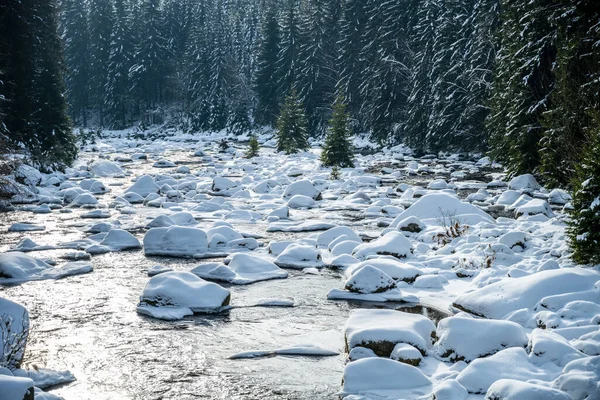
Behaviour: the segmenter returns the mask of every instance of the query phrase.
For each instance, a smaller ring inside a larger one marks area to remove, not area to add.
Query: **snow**
[[[308,196],[302,195],[295,195],[289,199],[287,203],[287,207],[294,209],[309,209],[317,207],[316,201],[312,198]]]
[[[292,243],[285,248],[277,257],[274,263],[280,267],[297,269],[312,268],[321,268],[325,266],[319,251],[313,246],[301,243]]]
[[[297,195],[300,195],[308,197],[314,200],[319,200],[321,196],[321,192],[314,186],[313,182],[306,180],[299,180],[287,186],[283,193],[283,198],[290,199]]]
[[[476,359],[467,366],[457,377],[457,381],[467,389],[469,393],[481,394],[485,393],[492,384],[501,379],[512,379],[525,382],[532,379],[549,382],[560,375],[561,369],[551,364],[546,364],[543,369],[531,363],[526,352],[523,348],[518,348],[514,347],[503,350],[489,357]]]
[[[327,230],[327,231],[320,233],[317,237],[317,243],[319,247],[328,248],[331,243],[335,240],[341,236],[345,235],[348,239],[352,239],[358,242],[363,242],[359,235],[354,232],[351,228],[344,226],[339,226]]]
[[[281,270],[278,266],[271,262],[253,254],[238,253],[234,254],[227,266],[218,264],[203,264],[191,270],[191,272],[204,279],[219,280],[235,284],[248,284],[259,281],[286,278],[289,274],[285,271]]]
[[[508,187],[512,190],[537,190],[541,189],[541,187],[533,175],[529,174],[525,174],[513,178],[509,183]]]
[[[158,193],[160,188],[155,182],[153,178],[147,175],[142,175],[144,176],[139,177],[131,187],[124,192],[129,193],[134,193],[140,196],[145,197],[152,193]]]
[[[418,268],[391,258],[373,258],[351,266],[346,271],[346,275],[349,276],[359,269],[366,265],[370,265],[382,271],[393,279],[402,281],[411,282],[416,281],[414,280],[423,273]]]
[[[373,293],[379,293],[387,291],[396,287],[396,283],[391,277],[380,270],[370,265],[366,265],[357,270],[353,274],[345,283],[345,289],[351,292],[366,294]]]
[[[502,379],[495,382],[487,391],[486,398],[492,399],[503,400],[570,400],[572,399],[567,393],[538,384],[522,382],[512,379]]]
[[[412,346],[408,344],[404,343],[398,343],[394,348],[390,356],[391,359],[405,363],[415,366],[418,366],[421,362],[423,358],[419,350]]]
[[[138,239],[136,238],[130,233],[121,229],[111,229],[100,243],[101,246],[105,246],[111,249],[111,251],[119,251],[135,249],[141,249],[141,245]]]
[[[600,395],[600,356],[589,357],[573,361],[566,365],[561,374],[554,382],[552,386],[569,394],[572,400],[589,400],[598,399]]]
[[[190,258],[200,256],[208,251],[208,241],[206,233],[202,230],[196,228],[172,226],[165,228],[151,228],[145,235],[143,241],[144,251],[146,255],[168,256]]]
[[[543,271],[524,277],[500,281],[466,294],[458,296],[454,301],[453,305],[458,308],[488,318],[501,319],[510,312],[525,308],[532,309],[543,297],[573,292],[589,290],[594,287],[594,283],[600,280],[600,273],[590,269],[571,268],[565,269]]]
[[[12,251],[6,253],[0,254],[0,283],[7,284],[12,284],[35,280],[56,279],[60,279],[69,276],[88,273],[92,271],[92,266],[83,262],[70,262],[55,268],[43,261],[29,256],[29,255],[19,252]]]
[[[89,169],[95,177],[107,177],[124,174],[124,171],[115,163],[108,160],[101,159],[97,159],[89,165]]]
[[[391,231],[376,240],[369,243],[365,243],[358,246],[353,251],[352,255],[358,259],[363,260],[369,256],[374,255],[390,255],[399,258],[404,258],[411,254],[411,242],[399,231]]]
[[[181,271],[173,271],[160,274],[151,278],[144,289],[137,308],[138,313],[149,315],[155,318],[170,320],[180,319],[193,313],[210,313],[222,311],[229,303],[231,293],[217,284],[208,282],[189,272]]]
[[[370,392],[387,391],[393,391],[416,388],[429,385],[432,383],[418,368],[402,363],[388,359],[370,357],[357,360],[346,365],[343,376],[342,394],[346,395],[354,393],[367,394]]]
[[[554,213],[549,205],[545,200],[539,199],[532,199],[524,204],[519,206],[515,208],[515,210],[517,217],[524,216],[544,215],[547,217],[553,217]]]
[[[17,377],[4,375],[0,374],[0,386],[2,389],[0,392],[0,400],[20,400],[28,398],[27,395],[34,392],[34,384],[32,380],[28,378]]]
[[[357,346],[371,348],[378,355],[382,357],[389,357],[396,344],[401,343],[410,344],[419,350],[423,355],[431,345],[432,332],[435,332],[435,326],[432,321],[423,316],[392,310],[380,310],[358,309],[352,311],[345,327],[346,347],[348,351]]]
[[[467,362],[494,354],[505,348],[512,347],[526,347],[528,340],[525,330],[515,322],[469,318],[462,316],[454,316],[440,320],[437,327],[437,335],[438,339],[435,344],[435,350],[440,357],[447,358],[453,362],[463,360]]]

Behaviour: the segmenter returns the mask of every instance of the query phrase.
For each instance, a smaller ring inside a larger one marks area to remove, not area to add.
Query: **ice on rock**
[[[100,246],[108,247],[112,251],[119,251],[137,249],[141,249],[141,245],[138,239],[134,237],[131,233],[121,229],[113,229],[108,232],[104,238],[100,243]]]
[[[144,235],[143,243],[145,255],[149,256],[153,255],[162,256],[182,257],[186,258],[199,257],[206,253],[208,249],[208,239],[206,233],[202,230],[196,228],[172,226],[163,228],[152,228]]]
[[[21,223],[16,223],[12,224],[8,229],[8,232],[20,232],[39,231],[43,231],[46,229],[45,226],[41,225],[37,225],[33,223],[29,222],[19,222]]]
[[[288,274],[273,263],[256,255],[243,253],[238,253],[233,255],[228,265],[226,266],[218,264],[203,264],[191,270],[191,272],[200,277],[206,279],[219,280],[229,282],[235,284],[248,284],[259,281],[286,278]]]
[[[325,266],[320,253],[315,247],[307,244],[299,243],[292,243],[285,248],[277,257],[274,263],[280,267],[297,269],[312,268],[321,268]]]
[[[438,340],[435,344],[435,349],[438,355],[453,362],[460,361],[469,362],[478,358],[488,356],[509,347],[519,347],[523,348],[529,343],[524,328],[513,322],[506,321],[468,318],[461,316],[452,316],[441,320],[438,324],[437,329]]]
[[[117,175],[123,175],[124,173],[120,166],[115,163],[108,160],[102,159],[97,159],[90,164],[88,168],[94,176],[99,177],[109,177]]]
[[[501,351],[489,357],[476,359],[467,366],[457,377],[457,381],[467,389],[469,393],[478,394],[484,394],[493,383],[501,379],[512,379],[524,382],[530,380],[536,380],[550,382],[560,375],[562,369],[551,364],[546,364],[543,369],[531,363],[524,348],[512,347]]]
[[[152,177],[148,175],[144,175],[139,177],[131,187],[124,192],[129,193],[135,193],[145,198],[150,194],[158,194],[160,187],[157,185]]]
[[[358,309],[352,311],[345,327],[346,346],[347,352],[357,346],[369,348],[381,357],[389,357],[398,343],[404,343],[412,345],[425,355],[432,342],[432,338],[435,331],[435,326],[432,321],[422,315],[412,314],[394,310],[386,310]]]
[[[29,313],[23,306],[10,300],[0,297],[0,331],[2,339],[2,346],[0,346],[0,366],[12,369],[19,368],[23,358],[30,326]]]
[[[457,308],[486,318],[501,319],[506,315],[514,311],[525,308],[532,309],[542,299],[548,296],[591,290],[600,278],[600,274],[594,270],[579,268],[568,268],[565,269],[542,271],[535,274],[519,278],[503,280],[466,294],[458,296],[454,301],[453,305]]]
[[[574,400],[567,393],[550,387],[538,384],[518,381],[513,379],[500,379],[490,386],[485,396],[485,400]]]
[[[396,283],[392,278],[384,272],[370,265],[366,265],[357,270],[352,275],[345,283],[345,289],[351,292],[366,294],[386,292],[387,291],[396,288]]]
[[[399,231],[392,231],[379,238],[369,243],[363,243],[355,248],[352,255],[358,259],[363,260],[369,256],[378,255],[390,255],[399,258],[404,258],[411,254],[411,242]]]
[[[299,180],[287,186],[283,194],[283,198],[290,199],[296,195],[300,195],[308,197],[314,200],[321,200],[322,197],[320,192],[311,181],[307,180]]]
[[[397,361],[415,366],[418,366],[421,362],[423,358],[420,352],[415,347],[405,343],[398,343],[394,348],[390,356],[390,358]]]
[[[448,224],[448,219],[453,218],[463,224],[474,225],[480,222],[484,222],[495,223],[494,219],[483,210],[469,203],[462,201],[456,197],[444,192],[430,193],[422,197],[407,209],[395,218],[390,227],[397,228],[400,222],[411,216],[419,219],[427,225],[441,225],[444,221]]]
[[[374,357],[360,359],[347,364],[344,370],[343,378],[342,393],[344,395],[355,393],[359,393],[364,395],[370,392],[393,391],[400,391],[410,389],[418,388],[431,385],[431,381],[417,368],[407,364],[384,358]],[[395,398],[404,398],[402,397],[392,396]]]
[[[189,272],[181,271],[172,271],[160,274],[151,278],[144,289],[137,308],[138,313],[148,315],[155,318],[169,320],[176,320],[195,313],[212,313],[219,312],[229,305],[230,297],[230,291],[214,283],[208,282]]]

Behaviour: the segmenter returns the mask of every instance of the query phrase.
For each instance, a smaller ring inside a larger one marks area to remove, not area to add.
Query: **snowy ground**
[[[563,209],[570,201],[567,193],[542,189],[529,175],[504,183],[502,170],[487,160],[462,161],[457,156],[412,158],[408,149],[400,147],[357,157],[356,168],[343,170],[341,179],[334,182],[318,163],[318,149],[288,157],[263,146],[260,157],[246,161],[242,144],[220,153],[215,138],[173,134],[152,141],[115,136],[86,147],[74,169],[50,176],[21,171],[37,188],[33,196],[13,200],[14,211],[0,215],[0,295],[27,307],[31,320],[31,332],[22,368],[37,366],[73,373],[76,382],[47,390],[66,399],[155,398],[266,398],[431,399],[512,399],[600,399],[600,274],[597,268],[575,268],[568,259]]]

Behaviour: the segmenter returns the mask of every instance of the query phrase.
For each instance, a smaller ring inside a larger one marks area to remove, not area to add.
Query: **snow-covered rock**
[[[570,399],[575,400],[594,400],[600,398],[600,355],[593,357],[588,357],[573,361],[566,365],[561,374],[553,383],[553,387],[563,391],[570,395]]]
[[[179,271],[172,271],[160,274],[151,278],[144,289],[137,308],[138,312],[158,319],[175,320],[194,313],[210,313],[219,312],[229,305],[230,297],[230,292],[217,284],[208,282],[189,272]]]
[[[361,242],[362,240],[359,235],[354,232],[351,228],[344,226],[339,226],[327,230],[327,231],[320,233],[317,237],[317,243],[319,247],[328,248],[331,242],[332,242],[341,236],[346,235],[348,239],[353,239],[358,242]]]
[[[320,200],[322,196],[320,192],[311,181],[307,180],[299,180],[287,186],[283,194],[283,198],[290,199],[297,195],[301,195],[309,197],[314,200]]]
[[[111,251],[121,251],[126,250],[141,249],[141,245],[138,239],[134,237],[131,233],[121,229],[111,229],[106,235],[100,243],[101,246],[105,246],[111,249]]]
[[[292,243],[285,248],[277,257],[274,263],[280,267],[297,269],[312,268],[321,268],[325,266],[319,251],[313,246],[301,243]]]
[[[294,209],[309,209],[317,207],[316,201],[312,198],[308,196],[302,195],[295,195],[289,199],[287,203],[287,207]]]
[[[144,176],[139,177],[131,187],[124,192],[129,193],[135,193],[143,197],[145,197],[152,193],[157,194],[159,191],[160,187],[157,185],[152,177],[147,175],[142,175]]]
[[[370,259],[351,266],[346,270],[346,276],[351,276],[356,271],[366,265],[370,265],[382,271],[393,279],[410,283],[414,282],[416,278],[422,274],[422,273],[419,269],[415,267],[391,258],[373,258],[375,259]]]
[[[533,199],[522,205],[515,208],[515,210],[517,217],[524,216],[540,215],[544,215],[550,218],[555,215],[549,205],[545,200],[539,199]]]
[[[33,400],[35,391],[34,388],[34,384],[33,380],[29,378],[17,377],[8,375],[0,374],[0,388],[2,389],[0,392],[0,400]]]
[[[541,185],[537,181],[533,175],[529,174],[525,174],[513,178],[509,183],[509,189],[516,190],[537,190],[541,189]]]
[[[0,297],[0,337],[2,340],[2,346],[0,346],[0,366],[12,369],[19,368],[23,358],[30,327],[29,314],[27,310],[21,305],[10,300]],[[4,387],[0,381],[0,389]]]
[[[202,230],[196,228],[172,226],[173,227],[155,228],[150,229],[145,235],[143,241],[144,251],[146,255],[168,256],[189,258],[202,256],[208,249],[208,239],[206,233]]]
[[[419,350],[413,346],[405,343],[398,343],[394,348],[390,356],[391,359],[414,366],[418,366],[422,361],[423,357]]]
[[[432,335],[435,331],[435,326],[432,321],[421,315],[408,313],[392,310],[380,310],[358,309],[352,311],[345,327],[346,347],[347,351],[357,346],[371,348],[379,357],[389,357],[397,343],[404,343],[409,344],[417,348],[424,356],[431,345]]]
[[[288,273],[282,270],[275,264],[261,257],[252,254],[240,253],[235,253],[227,266],[219,264],[203,264],[191,270],[191,272],[204,279],[219,280],[237,284],[249,284],[254,282],[272,279],[279,279],[288,277]]]
[[[491,385],[486,394],[485,400],[569,400],[573,399],[566,393],[559,390],[538,384],[523,382],[512,379],[501,379]]]
[[[44,225],[39,225],[29,222],[19,222],[21,223],[16,223],[12,224],[8,229],[8,232],[21,232],[38,231],[42,231],[46,229]]]
[[[352,255],[358,259],[363,260],[369,256],[374,255],[390,255],[399,258],[404,258],[411,254],[411,242],[399,231],[391,231],[374,241],[357,246],[354,250]]]
[[[352,292],[367,294],[372,293],[379,293],[387,291],[396,287],[396,283],[391,277],[380,270],[370,265],[366,265],[357,270],[352,275],[345,283],[345,289]]]
[[[102,159],[96,159],[88,167],[92,174],[97,177],[109,177],[117,175],[123,175],[124,173],[120,166],[115,163],[108,160]]]
[[[462,361],[469,362],[478,358],[492,355],[505,348],[512,347],[519,347],[523,348],[529,343],[524,328],[514,322],[482,319],[468,318],[460,316],[454,316],[443,319],[438,323],[437,330],[438,341],[434,344],[437,354],[443,358],[448,358],[451,362]],[[466,336],[470,339],[465,340]]]

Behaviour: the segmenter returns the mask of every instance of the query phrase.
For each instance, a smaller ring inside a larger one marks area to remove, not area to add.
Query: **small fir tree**
[[[307,120],[302,102],[299,99],[295,88],[292,88],[286,98],[278,119],[277,128],[278,126],[277,139],[277,151],[283,151],[287,154],[292,154],[302,150],[306,150],[309,148],[307,127]]]
[[[575,189],[573,199],[573,210],[569,224],[568,232],[574,260],[579,263],[588,264],[600,264],[600,230],[600,159],[596,156],[600,150],[600,138],[597,133],[590,141],[590,145],[584,155],[578,171],[578,176],[574,185]]]
[[[249,141],[249,145],[245,155],[246,158],[252,158],[258,155],[259,153],[260,148],[259,143],[256,136],[252,134]]]
[[[330,176],[331,181],[332,180],[338,180],[341,176],[341,172],[340,168],[336,165],[335,164],[332,168]]]
[[[333,114],[330,123],[331,127],[325,139],[321,155],[321,161],[324,166],[353,167],[353,155],[351,139],[351,132],[349,128],[349,116],[346,110],[346,104],[340,95],[336,100],[333,106]]]

